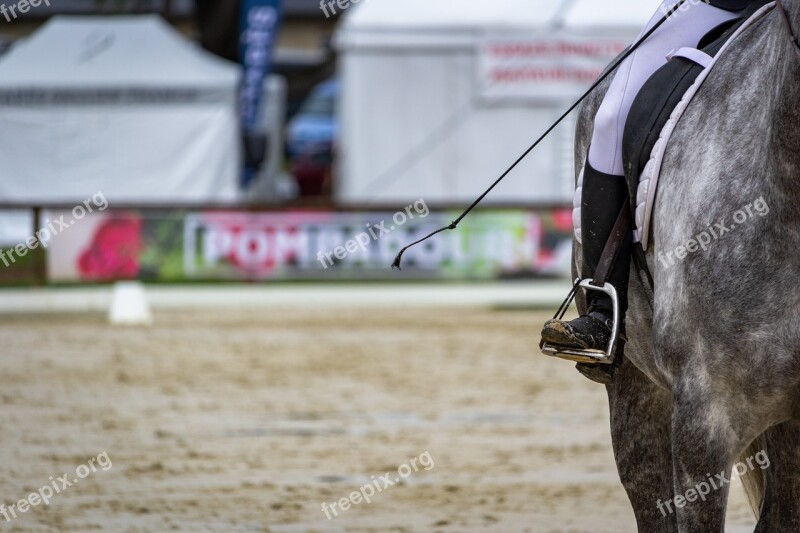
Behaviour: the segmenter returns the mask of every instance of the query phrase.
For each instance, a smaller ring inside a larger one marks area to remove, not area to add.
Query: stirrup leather
[[[567,298],[556,313],[555,319],[562,320],[568,309],[574,300],[578,289],[582,288],[588,291],[596,291],[605,293],[611,298],[613,309],[613,323],[611,327],[611,335],[605,351],[594,349],[583,349],[546,343],[543,338],[540,342],[540,348],[544,355],[556,357],[581,363],[600,364],[613,364],[619,332],[619,320],[620,316],[618,296],[615,287],[608,282],[601,287],[592,284],[593,279],[582,279],[576,279],[574,286]]]

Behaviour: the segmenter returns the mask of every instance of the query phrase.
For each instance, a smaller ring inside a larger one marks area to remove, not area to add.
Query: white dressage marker
[[[118,282],[114,284],[111,304],[109,312],[109,320],[112,325],[123,326],[142,326],[151,325],[153,321],[152,315],[147,301],[143,283],[136,281],[127,281],[125,282]]]

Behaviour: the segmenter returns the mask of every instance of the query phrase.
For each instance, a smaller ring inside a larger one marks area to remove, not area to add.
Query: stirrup
[[[546,343],[543,338],[540,342],[540,348],[544,355],[560,358],[581,363],[598,364],[613,364],[619,329],[619,305],[617,292],[614,286],[607,282],[602,288],[592,284],[592,279],[582,279],[576,279],[573,288],[554,318],[561,320],[574,299],[578,288],[582,288],[588,291],[596,291],[605,293],[611,298],[613,309],[613,323],[611,327],[611,335],[605,351],[594,349],[583,349]]]

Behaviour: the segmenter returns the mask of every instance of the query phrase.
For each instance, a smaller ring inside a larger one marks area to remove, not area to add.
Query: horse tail
[[[740,477],[751,509],[756,519],[760,518],[759,517],[765,489],[765,472],[760,469],[749,470],[745,475]],[[763,433],[750,444],[739,458],[743,463],[747,458],[751,458],[760,452],[767,450],[767,439]]]

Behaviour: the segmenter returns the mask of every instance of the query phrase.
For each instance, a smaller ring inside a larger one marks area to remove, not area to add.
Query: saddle
[[[700,87],[733,40],[746,29],[767,13],[774,2],[767,0],[760,0],[752,5],[737,18],[722,24],[704,36],[696,48],[684,48],[671,52],[668,62],[651,76],[635,99],[628,117],[623,136],[623,158],[625,174],[629,189],[635,221],[634,239],[637,243],[638,255],[647,250],[650,239],[650,225],[661,166],[669,140],[678,122]]]

